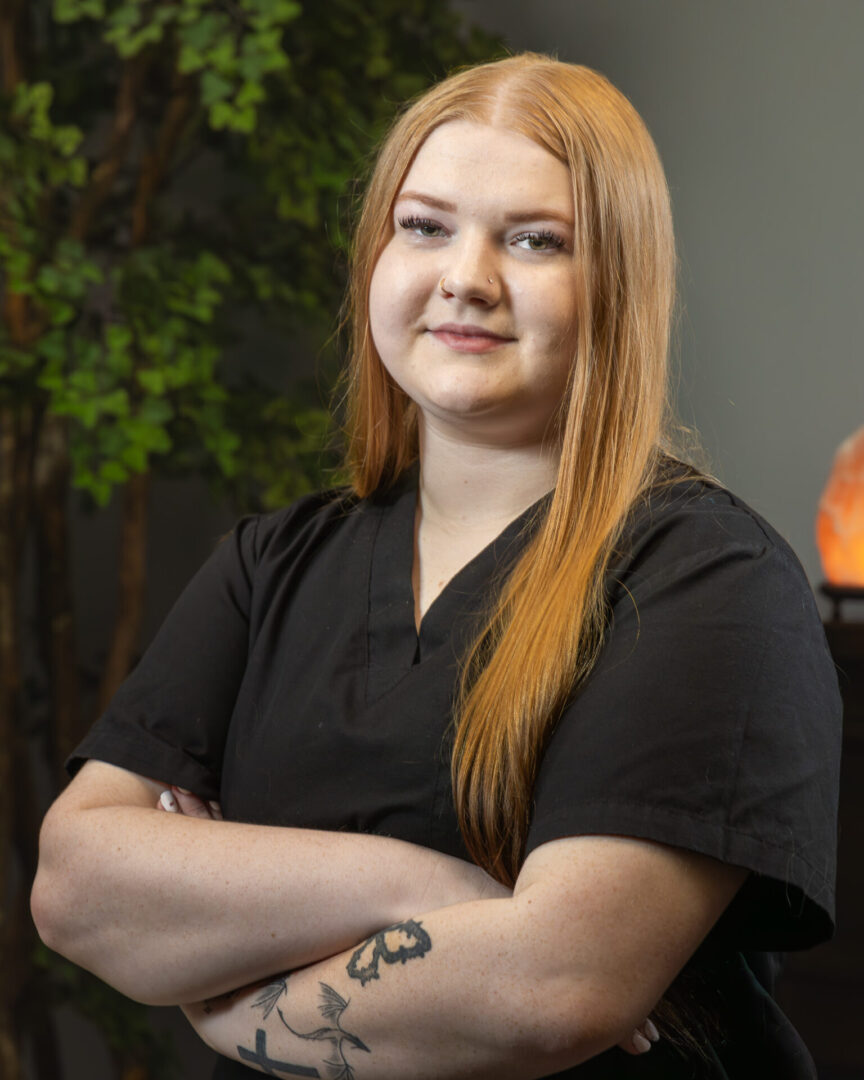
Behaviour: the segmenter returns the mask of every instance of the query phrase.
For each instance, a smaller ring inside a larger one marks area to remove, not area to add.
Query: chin
[[[517,446],[538,444],[543,442],[547,424],[539,424],[526,417],[524,412],[517,412],[501,407],[500,403],[479,400],[463,401],[457,403],[451,402],[446,406],[441,402],[423,410],[434,426],[440,430],[448,428],[467,442],[481,441],[504,446]]]

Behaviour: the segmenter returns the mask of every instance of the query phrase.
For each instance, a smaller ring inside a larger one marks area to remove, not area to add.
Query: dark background
[[[822,577],[812,533],[817,502],[837,443],[864,423],[864,365],[862,361],[864,240],[861,187],[864,159],[860,112],[864,91],[864,7],[859,0],[537,0],[461,0],[457,6],[474,21],[504,36],[512,48],[546,51],[599,69],[630,97],[654,134],[669,177],[678,235],[682,310],[676,353],[680,369],[678,403],[683,419],[699,428],[713,471],[777,526],[795,547],[814,586]],[[231,521],[228,511],[212,503],[202,486],[162,480],[154,489],[146,636],[151,636],[179,589]],[[110,514],[77,521],[74,549],[82,644],[96,658],[112,614],[117,519]],[[70,1080],[104,1080],[108,1060],[99,1036],[71,1014],[62,1020]],[[188,1078],[206,1077],[208,1054],[184,1043]],[[300,354],[273,356],[288,385],[293,371],[312,364]],[[153,1010],[158,1023],[175,1026],[173,1010]]]

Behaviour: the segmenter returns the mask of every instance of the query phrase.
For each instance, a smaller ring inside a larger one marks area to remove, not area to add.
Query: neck
[[[559,457],[557,449],[534,444],[506,446],[467,442],[420,419],[420,509],[424,522],[441,528],[484,532],[494,526],[503,527],[555,486]]]

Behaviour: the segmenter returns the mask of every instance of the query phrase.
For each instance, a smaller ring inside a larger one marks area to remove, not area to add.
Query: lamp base
[[[826,582],[819,585],[819,591],[831,600],[833,605],[832,616],[832,622],[842,622],[842,602],[847,601],[864,601],[864,586],[840,585]]]

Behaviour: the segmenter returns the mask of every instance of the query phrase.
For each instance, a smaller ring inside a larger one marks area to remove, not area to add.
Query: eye
[[[520,246],[525,250],[536,252],[552,251],[565,247],[565,242],[563,238],[548,230],[522,232],[514,238],[513,243]]]
[[[438,238],[445,235],[445,231],[443,227],[430,219],[413,216],[397,218],[399,227],[407,231],[413,232],[417,235],[424,238]]]

